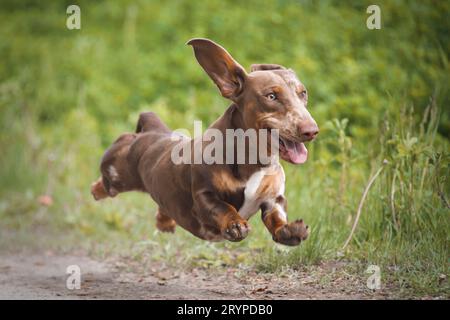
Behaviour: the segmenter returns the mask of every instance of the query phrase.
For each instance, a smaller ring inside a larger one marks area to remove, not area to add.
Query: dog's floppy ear
[[[195,56],[198,62],[218,87],[222,95],[226,98],[233,100],[237,98],[242,91],[244,82],[247,75],[245,69],[233,59],[231,55],[221,46],[208,39],[195,38],[187,42],[187,44],[193,47]]]
[[[251,67],[251,72],[257,71],[268,70],[273,70],[286,69],[285,67],[277,64],[252,64]]]

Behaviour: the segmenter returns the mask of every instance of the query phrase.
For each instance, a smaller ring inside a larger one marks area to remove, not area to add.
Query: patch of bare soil
[[[47,252],[42,254],[16,253],[0,254],[0,299],[370,299],[389,298],[383,291],[373,292],[367,289],[364,281],[341,272],[339,264],[331,264],[320,266],[314,272],[282,272],[278,274],[262,274],[238,268],[212,269],[197,268],[180,269],[157,262],[144,265],[128,259],[110,259],[103,261],[97,261],[83,254],[63,255]],[[66,272],[69,265],[78,265],[81,270],[81,289],[69,290],[65,285],[69,276]]]

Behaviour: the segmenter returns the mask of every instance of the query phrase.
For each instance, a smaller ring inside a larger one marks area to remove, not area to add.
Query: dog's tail
[[[140,114],[139,117],[136,129],[136,133],[141,133],[156,130],[160,132],[171,132],[171,131],[159,118],[154,112],[146,112]]]

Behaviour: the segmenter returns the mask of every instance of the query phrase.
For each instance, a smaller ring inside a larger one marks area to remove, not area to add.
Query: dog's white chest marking
[[[247,219],[257,212],[260,204],[258,200],[258,196],[257,191],[266,173],[264,169],[261,169],[253,174],[249,179],[246,184],[244,191],[244,203],[240,209],[239,208],[239,213],[242,218]]]
[[[273,201],[279,195],[283,195],[284,191],[284,173],[281,165],[277,164],[277,165],[267,168],[262,169],[251,175],[245,186],[244,193],[244,203],[241,207],[238,212],[241,217],[245,219],[249,219],[253,215],[259,210],[262,203],[266,201]],[[270,184],[274,184],[264,188],[263,187],[265,183]],[[275,175],[273,180],[271,179],[271,175]]]

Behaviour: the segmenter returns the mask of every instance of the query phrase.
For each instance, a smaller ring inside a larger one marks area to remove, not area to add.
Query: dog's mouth
[[[279,142],[279,149],[280,157],[284,160],[294,164],[302,164],[306,162],[308,155],[308,151],[304,143],[290,140],[280,137]]]

